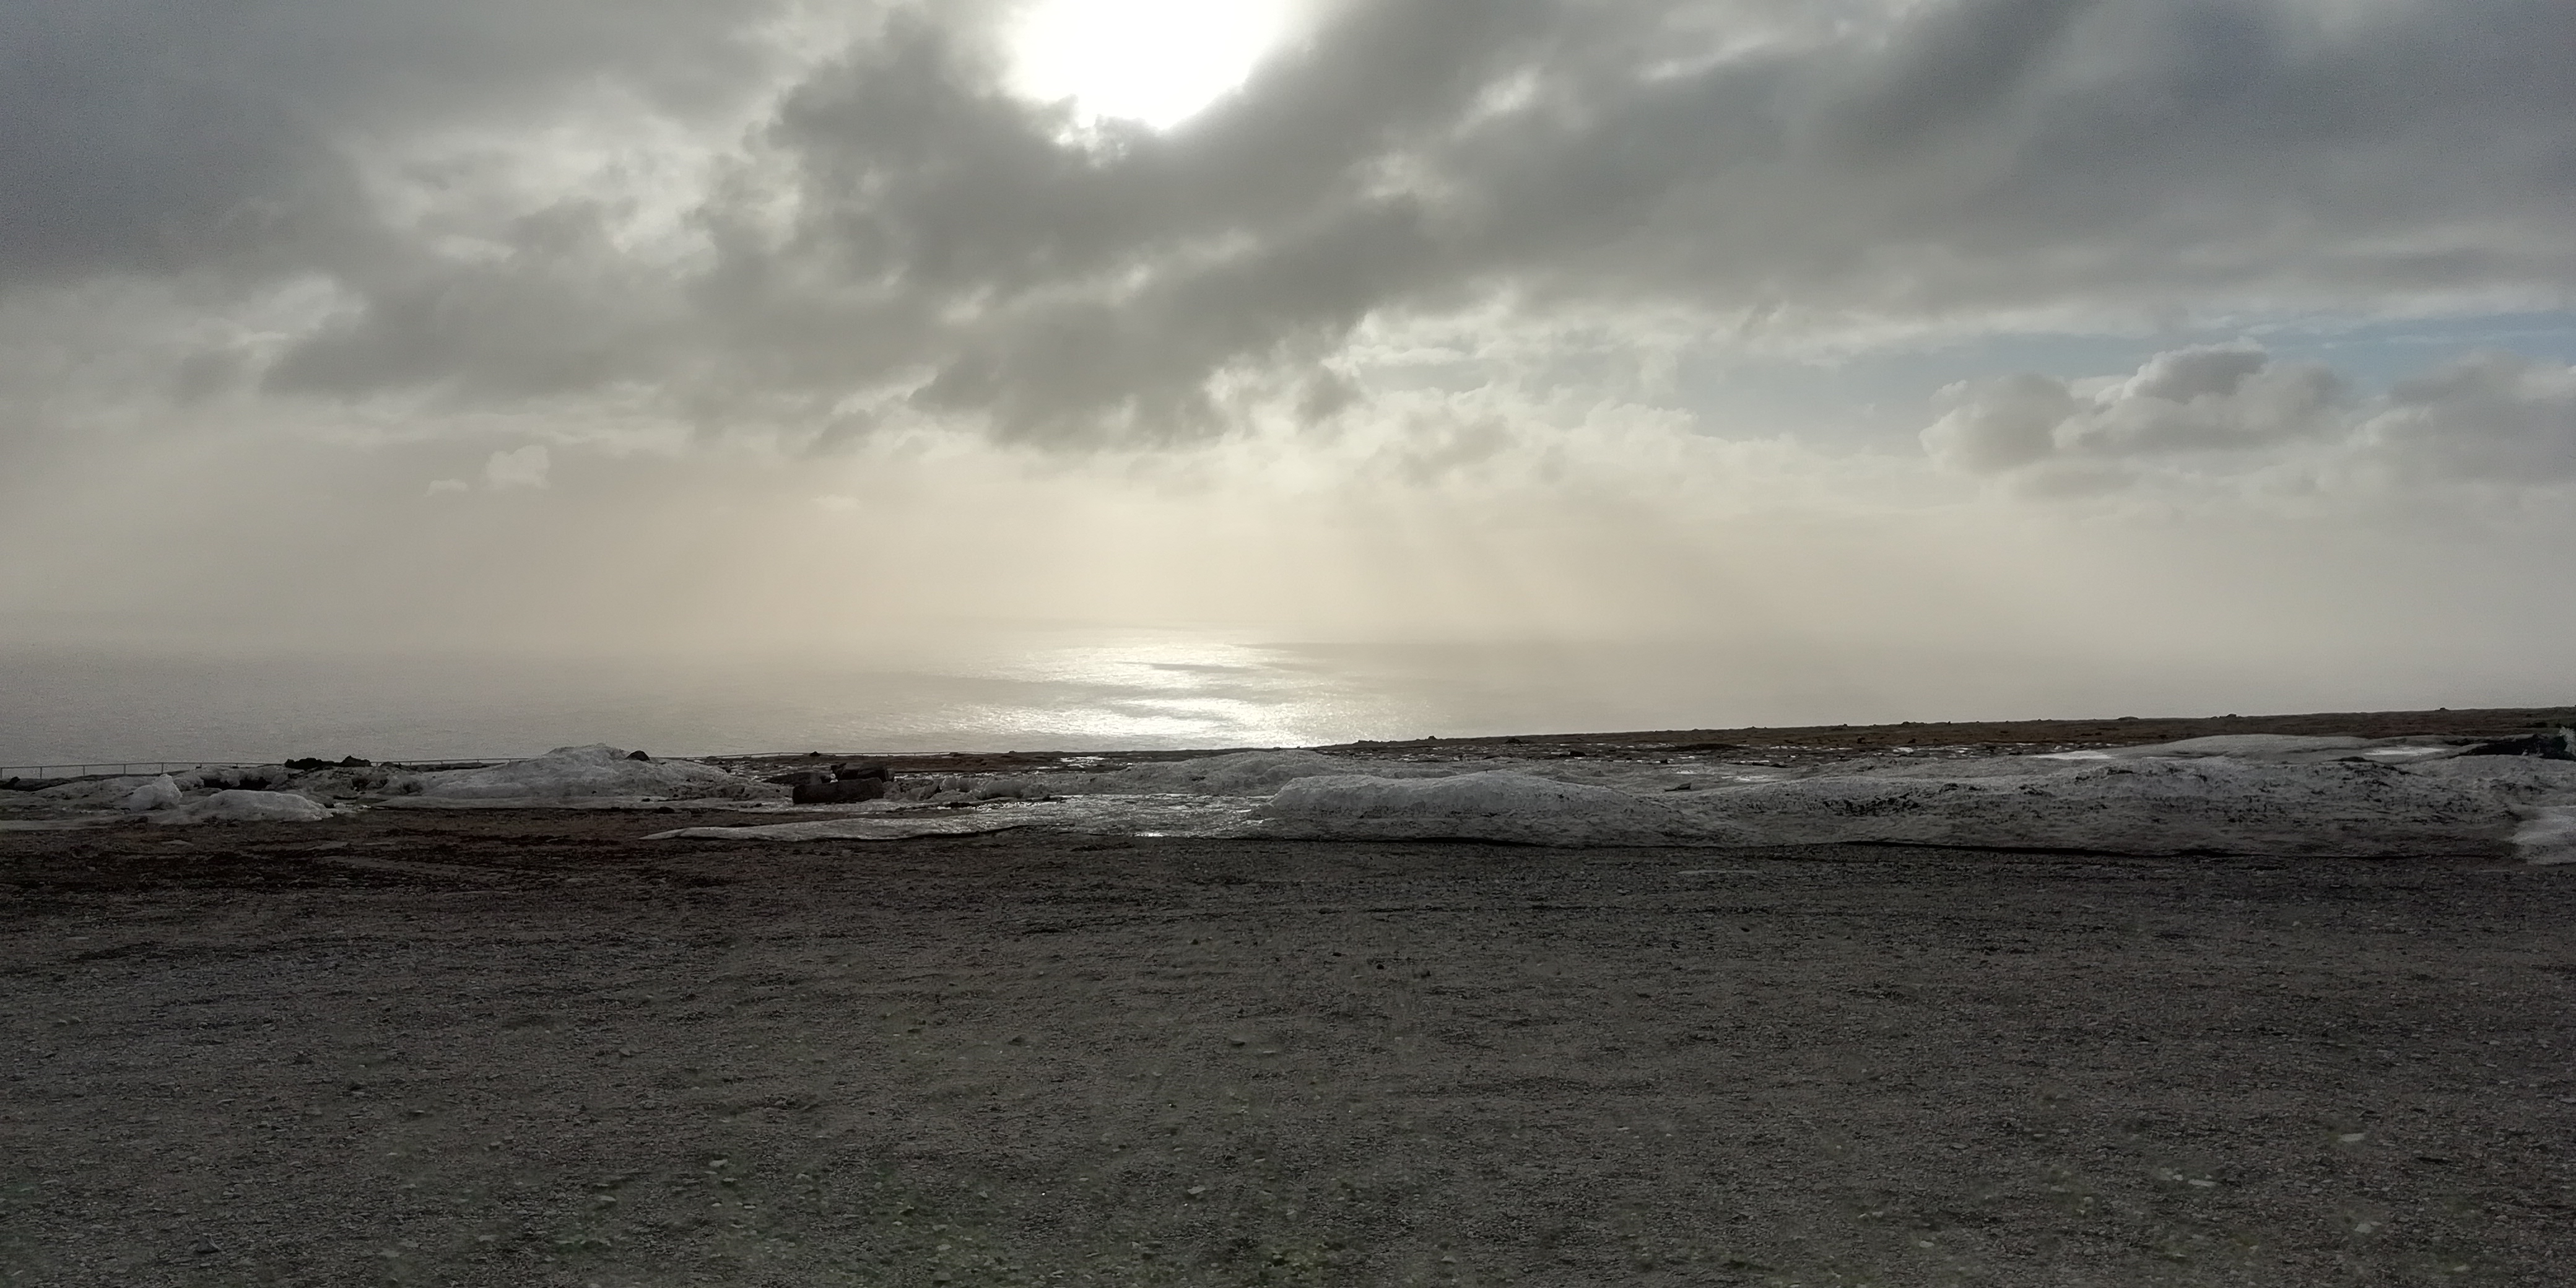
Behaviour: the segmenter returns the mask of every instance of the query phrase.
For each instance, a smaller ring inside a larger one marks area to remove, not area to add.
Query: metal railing
[[[277,761],[237,762],[182,760],[178,761],[65,763],[30,765],[0,765],[0,782],[15,779],[66,779],[155,774],[214,769],[255,769],[283,764]],[[493,765],[524,757],[488,757],[484,758],[387,761],[374,762],[376,767],[407,770],[425,770]]]
[[[157,774],[183,770],[256,767],[246,762],[159,761],[155,762],[112,762],[10,766],[0,765],[0,780],[15,778],[74,778],[94,776],[118,776],[136,774]]]
[[[166,773],[204,769],[251,769],[283,764],[279,761],[231,762],[204,760],[146,761],[0,765],[0,782],[12,779],[60,779]],[[382,760],[373,762],[374,767],[412,771],[490,766],[528,758],[525,754],[467,758]],[[658,759],[685,759],[720,765],[738,762],[802,759],[818,753],[796,752],[721,753],[685,756],[654,756]],[[820,753],[832,759],[857,759],[918,753],[838,753]]]

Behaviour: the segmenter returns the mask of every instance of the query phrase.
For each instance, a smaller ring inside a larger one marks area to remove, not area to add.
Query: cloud
[[[2071,382],[2034,374],[2020,374],[1958,386],[1952,391],[1959,404],[1922,432],[1922,443],[1935,460],[1952,469],[1984,476],[2046,465],[2101,468],[2121,461],[2197,453],[2244,454],[2339,431],[2347,395],[2339,378],[2323,365],[2277,362],[2257,347],[2192,347],[2158,354],[2125,379]]]
[[[0,12],[0,544],[48,554],[0,563],[0,637],[39,617],[162,643],[838,651],[914,633],[960,655],[996,623],[1173,624],[1273,639],[1735,638],[1693,665],[1748,693],[1868,681],[1955,694],[1921,658],[1950,655],[2064,695],[2151,675],[2174,703],[2544,701],[2571,531],[2567,354],[2435,365],[2472,342],[2366,323],[2576,303],[2576,17],[2558,0],[1332,0],[1235,92],[1166,131],[1084,118],[1012,92],[1005,0],[549,0],[549,4],[42,0]]]
[[[12,123],[0,163],[0,288],[118,273],[364,274],[373,263],[419,253],[387,218],[364,158],[446,131],[510,132],[549,122],[564,104],[611,82],[651,111],[688,115],[739,95],[765,62],[759,36],[784,6],[755,2],[711,7],[678,0],[572,0],[542,9],[476,0],[421,6],[358,4],[337,0],[258,0],[212,9],[139,0],[69,0],[0,8],[0,117]]]
[[[1902,328],[1977,332],[2052,317],[2108,326],[2182,313],[2314,309],[2376,312],[2576,296],[2576,165],[2562,123],[2576,113],[2568,11],[2558,0],[2179,0],[2144,6],[2069,0],[1688,4],[1672,0],[1349,0],[1207,112],[1166,132],[1078,121],[1009,92],[998,4],[865,7],[827,30],[790,5],[629,4],[378,6],[279,0],[210,13],[131,0],[64,0],[0,18],[0,110],[22,125],[0,165],[0,291],[129,274],[229,281],[192,297],[215,313],[288,282],[324,282],[336,304],[269,347],[268,395],[353,403],[419,395],[477,407],[609,400],[710,429],[924,423],[1061,446],[1200,440],[1271,412],[1315,418],[1366,406],[1355,333],[1480,310],[1542,333],[1572,315],[1680,316],[1705,335],[1753,318],[1747,337],[1817,345]],[[2212,420],[2102,425],[2135,455],[2254,425],[2243,408]],[[1961,461],[2030,450],[1995,438]]]
[[[484,473],[487,487],[496,490],[519,488],[541,489],[547,487],[551,459],[548,450],[544,445],[530,445],[511,450],[494,452],[487,460]]]
[[[2363,431],[2369,444],[2406,472],[2420,477],[2511,483],[2562,482],[2576,478],[2576,366],[2534,360],[2517,354],[2488,353],[2471,356],[2432,374],[2400,383],[2391,393],[2386,409],[2368,422]]]
[[[2345,487],[2469,483],[2546,487],[2576,480],[2576,366],[2507,353],[2479,353],[2396,383],[2384,396],[2362,400],[2322,365],[2282,362],[2250,345],[2190,348],[2158,354],[2129,376],[2071,381],[2027,373],[1959,384],[1946,391],[1954,405],[1921,433],[1922,446],[1936,463],[1954,472],[2007,480],[2027,494],[2064,495],[2116,490],[2137,481],[2147,469],[2185,478],[2253,473],[2302,459],[2313,477]]]

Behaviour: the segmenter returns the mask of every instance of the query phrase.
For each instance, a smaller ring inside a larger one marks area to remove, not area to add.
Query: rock
[[[892,777],[890,769],[884,764],[872,762],[835,765],[832,776],[836,781],[856,781],[870,779],[890,781]]]
[[[628,754],[627,759],[640,762],[650,762],[652,758],[645,752],[641,750],[635,750]]]
[[[2464,756],[2531,756],[2555,760],[2576,760],[2576,730],[2562,727],[2540,733],[2482,743],[2460,754]]]

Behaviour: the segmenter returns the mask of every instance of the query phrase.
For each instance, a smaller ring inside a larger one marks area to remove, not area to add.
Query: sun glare
[[[1285,33],[1290,0],[1038,0],[1023,17],[1011,43],[1017,91],[1044,101],[1072,100],[1082,117],[1132,119],[1160,130],[1184,121],[1239,84]]]

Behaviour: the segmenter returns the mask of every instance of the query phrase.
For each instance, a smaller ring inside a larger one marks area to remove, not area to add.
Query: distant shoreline
[[[1901,747],[1956,747],[2045,751],[2156,744],[2224,734],[2499,739],[2576,724],[2576,706],[2415,711],[1935,722],[1498,735],[1357,741],[1304,748],[1324,753],[1362,757],[1420,757],[1428,753],[1526,755],[1534,752],[1627,758],[1693,751],[1775,752],[1806,756],[1881,752]],[[730,764],[782,764],[811,759],[865,759],[884,763],[897,772],[998,772],[1058,763],[1073,756],[1119,762],[1174,761],[1262,748],[1214,747],[1193,749],[896,753],[817,751],[803,754],[715,755],[704,759]]]
[[[1911,722],[1870,725],[1830,725],[1421,739],[1392,742],[1365,741],[1316,749],[1334,751],[1383,747],[1465,744],[1530,745],[1560,744],[1673,746],[1706,743],[1797,748],[2070,744],[2141,745],[2223,734],[2384,737],[2435,736],[2470,738],[2506,737],[2576,723],[2576,706],[2556,707],[2196,717],[2135,717],[2001,721]]]
[[[2223,734],[2494,739],[2576,724],[2576,706],[2373,712],[1928,722],[1563,733],[1532,733],[1355,741],[1301,748],[1355,758],[1546,754],[1632,759],[1686,752],[1735,751],[1810,759],[1884,752],[1897,748],[1959,748],[2040,752],[2155,744]],[[787,766],[819,760],[863,760],[885,764],[896,772],[980,773],[1055,767],[1075,758],[1122,764],[1177,761],[1269,747],[1215,746],[1195,748],[899,752],[820,748],[803,752],[719,753],[678,757],[744,768]],[[497,764],[517,755],[424,759],[382,758],[380,763],[413,767]],[[284,763],[282,756],[267,762],[169,761],[166,765]],[[142,767],[165,761],[90,762],[114,774],[114,763]]]

